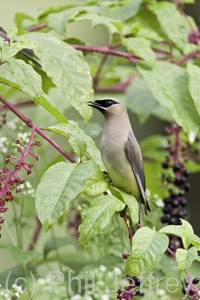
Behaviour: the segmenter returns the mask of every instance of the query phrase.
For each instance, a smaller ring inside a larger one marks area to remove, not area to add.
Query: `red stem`
[[[33,128],[33,125],[34,127],[35,131],[46,140],[56,149],[68,160],[72,163],[73,163],[76,161],[68,155],[64,150],[47,135],[37,126],[35,126],[34,123],[23,114],[15,107],[1,95],[0,96],[0,101],[6,106],[16,115],[29,127]]]
[[[113,92],[116,93],[120,93],[125,92],[127,85],[131,82],[141,74],[138,73],[136,73],[123,80],[119,82],[115,85],[111,87],[106,88],[96,87],[95,90],[96,94],[97,92],[100,93],[109,93]]]
[[[140,60],[138,57],[130,53],[122,51],[116,50],[114,50],[106,46],[101,47],[99,46],[95,46],[79,45],[71,44],[71,46],[77,50],[85,51],[89,52],[93,52],[109,54],[117,56],[119,56],[127,58],[133,62],[136,63]]]
[[[38,218],[36,216],[37,226],[34,232],[32,239],[28,248],[29,251],[32,251],[34,249],[34,245],[36,244],[40,234],[42,227],[42,225]]]
[[[30,120],[29,119],[29,124],[28,126],[32,128],[31,136],[28,144],[25,151],[23,152],[21,157],[18,161],[17,165],[20,166],[21,166],[29,152],[31,148],[33,142],[35,131],[35,127],[34,123]],[[2,198],[4,194],[6,194],[7,189],[9,189],[9,183],[15,176],[17,172],[18,174],[18,169],[16,168],[14,168],[12,172],[10,174],[5,183],[3,187],[0,191],[0,199]]]
[[[178,163],[178,154],[180,142],[179,141],[179,132],[177,129],[175,132],[175,147],[173,156],[174,162],[174,164]]]
[[[123,214],[122,216],[124,220],[129,233],[129,237],[130,241],[131,253],[132,251],[132,241],[133,235],[131,227],[129,223],[130,222],[131,222],[130,216],[129,218],[126,214]]]
[[[23,106],[21,107],[28,105],[33,105],[34,104],[33,101],[29,100],[25,100],[27,101],[12,103],[13,108],[14,107],[20,107]],[[0,110],[4,110],[9,108],[4,105],[0,105]]]
[[[199,57],[200,53],[199,50],[196,50],[182,57],[179,61],[175,62],[176,65],[180,65],[186,61],[192,58]]]
[[[47,27],[49,25],[47,23],[43,23],[43,24],[36,25],[28,29],[26,30],[30,32],[31,32],[39,30]]]

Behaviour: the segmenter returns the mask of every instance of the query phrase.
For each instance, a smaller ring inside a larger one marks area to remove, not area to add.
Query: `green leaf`
[[[182,240],[184,247],[186,248],[192,243],[192,239],[195,239],[194,234],[193,228],[192,227],[188,221],[181,219],[182,225],[169,225],[164,227],[159,230],[159,232],[169,234],[175,235],[180,237]]]
[[[112,186],[110,186],[110,190],[114,196],[115,196],[119,199],[123,201],[128,207],[130,211],[130,216],[132,221],[132,225],[136,225],[134,224],[138,223],[139,217],[138,207],[138,203],[134,196],[129,194],[128,194],[120,189],[118,189]]]
[[[60,122],[67,122],[67,120],[58,110],[51,102],[47,95],[42,91],[42,81],[40,75],[36,73],[31,65],[27,64],[23,61],[18,59],[12,59],[7,62],[10,70],[10,72],[4,70],[0,71],[0,82],[21,91],[37,104],[38,103],[44,107],[48,111]]]
[[[178,266],[179,273],[180,273],[186,269],[190,267],[193,262],[197,257],[198,255],[197,250],[193,247],[188,250],[182,249],[177,249],[176,254],[176,259]]]
[[[1,245],[0,247],[4,249],[19,263],[24,266],[31,262],[34,263],[38,262],[42,260],[42,254],[35,251],[23,251],[19,248],[15,246],[11,245]]]
[[[199,129],[199,124],[200,118],[195,108],[194,103],[190,95],[188,88],[188,78],[186,72],[182,68],[167,62],[159,62],[157,61],[152,68],[146,63],[139,63],[137,67],[140,72],[147,83],[153,95],[158,102],[169,110],[173,118],[185,131],[188,135],[190,141],[194,141],[196,135]]]
[[[147,227],[142,228],[138,229],[133,237],[132,246],[132,253],[129,257],[126,264],[126,273],[130,276],[140,276],[141,273],[153,270],[162,257],[167,248],[169,243],[168,238],[165,234],[162,234],[151,229]]]
[[[200,237],[196,236],[198,235],[193,234],[191,237],[191,244],[195,246],[200,246]]]
[[[105,26],[108,30],[110,34],[114,35],[115,33],[119,33],[119,30],[117,28],[113,23],[120,24],[120,22],[116,23],[114,19],[111,19],[107,17],[103,16],[94,15],[89,15],[88,13],[87,18],[91,20],[92,28],[92,29],[99,25],[101,25]]]
[[[17,34],[18,30],[19,29],[15,26],[13,27],[8,29],[7,34],[7,35],[11,40],[13,42]]]
[[[26,29],[27,29],[32,26],[37,25],[39,25],[41,22],[44,23],[50,13],[54,13],[59,12],[68,8],[70,8],[74,6],[73,4],[68,4],[64,5],[60,5],[52,6],[41,8],[31,11],[21,12],[17,12],[14,19],[19,29],[20,33],[24,33],[23,28]]]
[[[166,39],[166,37],[161,28],[159,23],[155,17],[154,14],[149,11],[145,8],[143,8],[141,7],[138,13],[132,18],[126,24],[126,26],[133,26],[133,23],[138,24],[138,30],[136,35],[140,37],[142,37],[156,41],[160,42]]]
[[[196,259],[196,261],[200,262],[200,256],[197,256]],[[198,250],[199,252],[199,249]]]
[[[121,6],[123,7],[119,6],[118,8],[121,16],[121,20],[124,22],[129,19],[137,13],[141,3],[141,0],[129,0],[127,5]]]
[[[132,53],[141,58],[147,61],[151,61],[153,63],[155,60],[155,54],[151,48],[151,44],[150,41],[144,38],[140,37],[130,37],[128,38],[122,38],[122,45],[124,45],[130,53]]]
[[[69,9],[59,13],[53,13],[49,14],[48,19],[47,17],[48,26],[53,29],[58,33],[61,35],[66,36],[66,25],[74,21],[76,16],[78,16],[83,10],[83,6],[79,6],[77,7],[69,7]]]
[[[166,226],[160,229],[159,232],[162,233],[175,235],[179,237],[182,237],[182,226],[180,225],[170,225]]]
[[[42,81],[40,75],[34,71],[33,67],[28,64],[26,64],[23,60],[17,59],[18,60],[14,59],[8,62],[8,65],[10,72],[14,78],[21,90],[22,91],[27,95],[36,103],[38,103],[38,101],[42,95],[43,94],[42,87]]]
[[[90,178],[87,179],[85,183],[85,187],[83,191],[83,193],[87,194],[89,196],[96,196],[101,194],[107,190],[108,188],[108,182],[105,178],[105,176],[103,172],[102,172],[100,168],[96,170],[92,173]]]
[[[68,238],[64,237],[66,238],[56,238],[54,242],[52,239],[49,239],[45,242],[43,251],[44,253],[45,258],[50,252],[55,250],[61,247],[63,247],[67,245],[78,246],[77,240],[76,240],[72,238]]]
[[[190,27],[188,23],[184,17],[178,10],[174,4],[167,2],[163,1],[153,5],[149,5],[150,10],[155,14],[158,20],[163,31],[172,42],[181,50],[185,45],[188,41],[188,35],[191,31]]]
[[[83,157],[83,155],[86,155],[91,159],[97,164],[99,165],[102,170],[105,170],[105,168],[102,161],[100,153],[95,144],[93,140],[81,130],[78,126],[78,124],[70,120],[68,124],[60,124],[47,128],[47,130],[57,133],[63,136],[67,137],[68,140],[75,153],[81,157]]]
[[[200,67],[195,65],[189,64],[187,66],[187,70],[189,78],[189,89],[190,93],[195,105],[197,111],[200,116],[200,100],[199,102],[200,96],[200,84],[199,86],[200,78]]]
[[[112,195],[107,194],[109,195],[102,195],[96,198],[92,201],[92,206],[84,210],[81,215],[82,219],[82,223],[79,227],[79,242],[83,249],[87,245],[89,241],[95,237],[96,235],[100,234],[103,229],[108,225],[111,219],[111,218],[115,213],[120,211],[124,209],[125,205],[125,204]]]
[[[121,23],[117,20],[112,17],[114,16],[107,16],[104,14],[99,15],[99,12],[97,11],[102,10],[98,7],[95,7],[91,10],[93,10],[90,14],[91,6],[89,10],[87,7],[88,13],[85,12],[79,16],[74,19],[79,22],[79,21],[90,20],[92,29],[98,26],[99,25],[105,26],[108,30],[110,34],[120,33],[119,32],[118,27],[122,27],[122,23]],[[96,12],[92,12],[95,11],[96,9]]]
[[[90,161],[85,161],[79,164],[73,163],[75,164],[61,162],[54,165],[49,168],[44,174],[37,188],[36,193],[36,210],[39,218],[45,230],[48,231],[59,219],[64,213],[66,204],[68,204],[75,198],[83,191],[85,185],[85,181],[93,174],[98,167],[94,162]]]
[[[183,219],[181,219],[182,224],[181,228],[182,226],[182,241],[185,248],[187,248],[191,243],[191,238],[193,237],[194,233],[192,226],[191,227],[190,223]]]
[[[0,39],[0,60],[1,62],[5,62],[13,57],[21,50],[25,48],[33,48],[36,46],[35,42],[31,41],[25,41],[13,42],[8,43],[8,41],[4,40],[1,36]]]
[[[141,123],[143,123],[152,115],[154,115],[163,120],[167,120],[167,121],[171,120],[170,114],[167,108],[161,106],[156,100],[153,95],[144,79],[139,77],[132,81],[128,86],[126,90],[126,100],[125,104],[128,109],[137,114]]]
[[[87,102],[91,99],[93,99],[92,80],[89,67],[85,61],[83,57],[82,52],[76,50],[56,37],[41,33],[33,33],[24,35],[20,38],[32,40],[36,42],[38,46],[34,51],[40,60],[42,65],[43,69],[51,79],[54,84],[60,88],[67,100],[80,114],[86,123],[92,116],[92,110],[88,106]],[[45,49],[49,49],[48,51]]]
[[[124,22],[136,13],[142,0],[130,0],[125,3],[127,5],[115,5],[115,3],[101,2],[87,3],[85,6],[81,5],[78,6],[65,11],[58,14],[51,14],[48,18],[48,25],[61,35],[66,35],[66,27],[69,23],[83,21],[87,20],[91,20],[92,28],[96,26],[101,25],[105,26],[111,34],[118,32]]]

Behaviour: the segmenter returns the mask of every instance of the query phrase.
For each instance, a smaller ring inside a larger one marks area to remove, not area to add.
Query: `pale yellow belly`
[[[116,161],[114,164],[109,160],[102,156],[104,163],[104,164],[111,179],[114,184],[115,185],[123,190],[128,193],[133,194],[134,197],[139,201],[141,197],[141,195],[139,187],[137,181],[133,172],[132,167],[128,160],[125,159],[126,162],[125,165],[120,163],[120,161]]]

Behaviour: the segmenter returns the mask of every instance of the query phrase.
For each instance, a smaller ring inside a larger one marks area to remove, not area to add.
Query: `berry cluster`
[[[125,279],[130,283],[124,289],[124,290],[119,289],[117,293],[117,299],[121,300],[125,299],[126,300],[131,300],[136,296],[144,296],[144,293],[140,290],[137,289],[141,284],[142,283],[140,278],[136,276],[131,277],[129,276],[125,277]]]
[[[187,152],[188,142],[180,138],[183,133],[182,128],[175,123],[173,123],[165,129],[171,135],[167,142],[165,149],[168,153],[166,157],[164,162],[162,163],[162,167],[165,171],[162,175],[163,186],[168,189],[168,195],[163,200],[164,204],[163,211],[164,214],[161,218],[161,222],[165,224],[176,225],[182,224],[179,218],[183,218],[187,215],[187,211],[186,207],[187,203],[187,199],[185,198],[185,194],[189,191],[190,185],[187,181],[188,177],[190,173],[185,167],[185,163],[187,162]],[[169,247],[173,252],[182,245],[180,237],[169,235],[170,241]]]
[[[19,145],[18,149],[18,153],[20,153],[22,157],[18,158],[14,156],[9,153],[6,158],[6,164],[12,165],[12,169],[5,167],[1,169],[0,170],[0,213],[5,213],[7,209],[9,208],[5,207],[6,202],[11,202],[14,198],[13,193],[14,189],[16,193],[18,193],[22,191],[20,185],[24,183],[25,182],[20,175],[19,172],[22,169],[26,171],[27,175],[31,174],[32,172],[33,165],[34,164],[25,162],[25,157],[29,154],[37,160],[40,158],[29,150],[34,146],[39,147],[41,142],[38,142],[32,143],[31,140],[28,146],[26,146],[19,140],[17,140],[15,144]],[[0,224],[4,224],[4,218],[0,216]]]
[[[199,283],[200,279],[198,277],[195,277],[191,278],[191,280],[184,279],[182,282],[183,287],[182,290],[183,294],[187,295],[190,299],[195,300],[199,300],[200,298],[200,292],[199,288],[195,286],[195,285]]]

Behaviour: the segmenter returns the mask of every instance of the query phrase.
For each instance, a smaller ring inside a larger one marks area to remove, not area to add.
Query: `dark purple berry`
[[[168,218],[166,216],[162,216],[160,220],[161,220],[161,222],[165,224],[166,223],[168,222]]]
[[[184,286],[182,289],[183,294],[187,294],[187,290]]]
[[[200,280],[198,277],[194,277],[192,281],[193,284],[198,284]]]
[[[171,204],[173,208],[177,208],[179,206],[179,202],[178,199],[174,199],[172,203]]]
[[[161,222],[164,223],[168,223],[171,218],[172,217],[168,214],[166,215],[161,217]]]
[[[186,177],[188,177],[190,174],[190,170],[186,169],[183,171],[183,175]]]
[[[171,205],[168,205],[163,207],[163,212],[166,213],[171,213],[172,212],[172,208]]]
[[[177,194],[173,192],[170,192],[171,199],[172,197],[174,200],[177,196]]]
[[[185,217],[187,214],[187,210],[185,209],[180,209],[177,213],[177,217],[180,218]]]
[[[180,186],[184,183],[186,182],[186,178],[183,176],[177,175],[174,181],[174,183],[176,186]]]
[[[177,209],[175,209],[171,212],[171,216],[174,216],[172,217],[177,216]]]
[[[165,204],[169,204],[171,202],[171,198],[167,197],[163,199],[163,200]]]
[[[136,291],[135,295],[138,296],[144,296],[144,292],[140,291]]]
[[[192,286],[189,290],[189,293],[188,293],[190,296],[195,295],[197,291],[196,289],[197,288],[193,286],[193,288]]]
[[[142,279],[139,278],[135,279],[135,284],[136,286],[140,286],[141,284],[141,280]]]
[[[184,286],[188,286],[189,282],[187,279],[184,279],[182,282],[183,287]]]
[[[169,163],[165,161],[165,162],[162,163],[162,168],[167,169],[169,167]]]
[[[178,221],[177,217],[173,217],[169,220],[169,224],[172,225],[176,225]]]
[[[185,183],[183,189],[186,191],[184,192],[188,192],[189,191],[191,186],[190,183],[186,182],[188,183]]]
[[[187,205],[187,199],[183,197],[184,198],[180,198],[180,202],[179,200],[180,205],[184,207],[185,206]]]
[[[178,164],[174,164],[172,167],[174,172],[176,172],[180,171],[181,166],[179,165],[181,164],[176,163]]]

